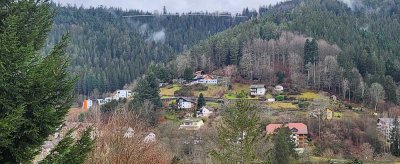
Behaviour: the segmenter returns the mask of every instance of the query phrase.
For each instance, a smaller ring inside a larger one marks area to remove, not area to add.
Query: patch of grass
[[[267,103],[267,106],[271,107],[273,109],[298,109],[298,106],[291,103],[279,102],[274,102],[272,103]]]
[[[224,93],[224,98],[227,99],[236,99],[237,98],[235,94],[229,93],[225,94]]]
[[[274,98],[272,94],[269,93],[265,95],[266,100],[267,99],[272,98]]]
[[[194,95],[197,97],[200,93],[203,93],[203,96],[208,97],[219,97],[223,95],[224,91],[224,87],[219,85],[208,85],[208,89],[205,91],[194,91]]]
[[[321,96],[317,93],[313,92],[303,92],[305,93],[301,93],[301,95],[295,96],[299,99],[316,99],[320,97]]]
[[[343,117],[343,113],[339,112],[334,112],[333,115],[333,117],[340,118],[342,118]]]
[[[171,112],[165,112],[164,117],[166,119],[177,123],[181,121],[177,118],[175,113]]]
[[[211,108],[216,108],[220,107],[220,104],[215,102],[206,102],[206,106],[213,107]]]
[[[160,88],[160,95],[165,96],[174,96],[174,92],[180,89],[182,87],[177,84],[175,84],[171,87],[173,88],[163,87],[165,88]]]
[[[329,162],[327,161],[341,163],[350,162],[349,160],[341,159],[334,159],[322,157],[311,156],[311,157],[310,161],[313,162],[319,162],[317,163],[322,162]]]
[[[248,92],[250,91],[250,85],[238,83],[233,83],[233,87],[232,90],[229,91],[229,93],[231,93],[235,94],[236,92],[239,93],[243,90],[243,91]]]

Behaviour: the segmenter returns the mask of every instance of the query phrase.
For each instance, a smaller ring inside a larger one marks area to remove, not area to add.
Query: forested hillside
[[[143,15],[151,15],[151,13],[133,10],[129,11],[124,11],[120,9],[99,7],[89,9],[73,7],[64,7],[53,5],[56,15],[54,22],[53,30],[49,33],[48,46],[57,42],[62,34],[68,31],[70,35],[70,44],[67,54],[71,54],[72,64],[71,70],[80,77],[76,89],[79,94],[88,95],[98,95],[99,93],[110,92],[120,89],[126,84],[130,83],[144,72],[151,61],[161,62],[165,62],[174,54],[176,54],[199,41],[248,19],[247,17],[214,17],[210,12],[199,16],[195,16],[187,14],[180,15],[164,15],[126,18],[122,16]],[[252,14],[247,9],[245,14]]]
[[[370,0],[366,0],[359,3],[353,3],[350,7],[341,1],[333,0],[294,0],[285,2],[273,7],[268,8],[259,19],[254,19],[217,34],[198,44],[178,57],[171,65],[179,77],[183,74],[184,66],[188,65],[209,71],[215,71],[229,65],[235,66],[237,75],[249,80],[258,80],[272,85],[281,82],[291,85],[303,87],[310,87],[316,89],[323,89],[339,93],[348,100],[360,102],[376,102],[378,93],[383,86],[386,97],[390,102],[397,103],[397,83],[400,79],[400,64],[399,59],[400,41],[397,36],[400,32],[399,13],[397,9],[400,4],[396,1],[385,1],[380,3]]]

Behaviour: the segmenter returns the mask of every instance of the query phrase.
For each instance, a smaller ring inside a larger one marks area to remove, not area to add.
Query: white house
[[[180,125],[179,129],[192,130],[197,130],[201,128],[204,124],[204,123],[201,119],[197,119],[193,118],[191,119],[186,119],[184,120],[182,125]]]
[[[279,85],[277,85],[274,90],[277,91],[281,92],[282,91],[284,90],[283,86]]]
[[[197,117],[208,117],[214,112],[209,109],[210,108],[205,107],[203,107],[199,110],[201,111],[198,111]]]
[[[177,101],[178,110],[179,109],[192,109],[194,106],[195,102],[187,99],[182,98],[178,98]]]
[[[196,83],[205,84],[218,84],[218,79],[214,78],[211,76],[210,75],[196,74],[196,76],[195,77],[191,83],[192,84],[198,84]]]
[[[265,95],[266,91],[265,85],[251,85],[250,88],[250,95],[253,96],[261,96]]]
[[[107,102],[103,99],[97,99],[97,102],[100,106],[105,104]]]
[[[132,91],[130,90],[117,90],[116,93],[113,98],[117,100],[125,98],[127,98],[131,97],[132,93]]]
[[[134,131],[130,126],[125,133],[124,136],[124,138],[132,138],[134,135]]]
[[[144,142],[146,143],[153,142],[156,140],[156,135],[155,134],[151,132],[152,133],[150,133],[144,138]]]

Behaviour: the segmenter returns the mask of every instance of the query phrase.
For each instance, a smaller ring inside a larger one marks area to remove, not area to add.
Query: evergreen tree
[[[134,90],[133,89],[134,95],[133,104],[135,107],[139,107],[144,104],[142,103],[146,100],[150,101],[151,103],[157,107],[161,107],[163,105],[162,104],[159,93],[160,93],[159,83],[154,73],[150,72],[144,76],[144,78],[139,81],[138,84]]]
[[[153,126],[156,125],[156,110],[162,106],[162,104],[159,93],[160,93],[159,83],[157,79],[154,74],[155,73],[149,72],[144,76],[144,78],[139,81],[137,87],[133,90],[134,94],[134,95],[130,108],[136,112],[136,114],[143,118],[145,118],[148,123]]]
[[[222,120],[222,124],[219,125],[217,129],[218,131],[218,150],[213,150],[211,154],[216,162],[217,163],[252,163],[257,161],[255,146],[256,141],[260,138],[262,133],[259,126],[259,116],[257,113],[257,108],[248,101],[243,99],[237,101],[235,105],[228,108],[223,116]]]
[[[59,43],[53,47],[51,51],[44,56],[39,53],[45,43],[47,35],[52,25],[52,17],[53,13],[47,0],[40,0],[34,1],[22,0],[20,1],[13,0],[0,3],[1,16],[0,25],[0,129],[0,163],[28,163],[39,153],[40,147],[50,134],[55,133],[57,128],[62,124],[67,113],[71,105],[72,91],[75,81],[67,70],[69,63],[65,56],[65,51],[67,44],[67,37],[63,37]]]
[[[40,164],[61,164],[66,163],[83,164],[85,161],[87,157],[89,152],[93,149],[94,145],[94,140],[91,139],[91,136],[92,128],[87,128],[83,133],[81,137],[78,141],[74,142],[74,140],[72,136],[72,130],[69,131],[66,135],[57,145],[50,153],[46,158],[41,161],[40,160]]]
[[[205,107],[206,103],[205,99],[202,92],[201,94],[200,92],[197,102],[197,110],[200,110],[204,105]]]
[[[184,72],[183,79],[187,81],[192,81],[193,79],[193,69],[188,67],[189,68],[185,68]]]
[[[311,52],[310,42],[309,39],[306,39],[305,45],[304,48],[304,65],[308,65],[306,64],[311,63],[312,59]]]
[[[297,156],[295,149],[294,151],[295,145],[295,144],[290,135],[291,135],[290,129],[286,127],[284,128],[280,128],[276,136],[274,136],[274,142],[273,155],[274,163],[285,163],[290,164],[288,163],[293,163],[293,160],[298,157]]]
[[[391,130],[390,137],[391,135],[390,142],[390,150],[391,154],[395,156],[400,157],[400,132],[398,119],[396,116],[393,123],[393,129]]]

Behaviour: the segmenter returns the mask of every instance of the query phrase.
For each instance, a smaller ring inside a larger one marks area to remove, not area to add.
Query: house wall
[[[121,98],[127,98],[131,96],[131,91],[129,90],[117,90],[117,92],[116,96],[118,99]]]
[[[212,79],[208,80],[204,79],[199,79],[201,80],[196,80],[198,81],[194,83],[207,84],[217,84],[218,82],[218,80],[216,79]]]
[[[184,109],[188,109],[192,108],[192,103],[191,102],[181,101],[183,102],[179,102],[179,108]]]
[[[266,88],[258,88],[254,89],[249,90],[251,91],[251,95],[256,96],[260,96],[265,95],[266,91]]]

